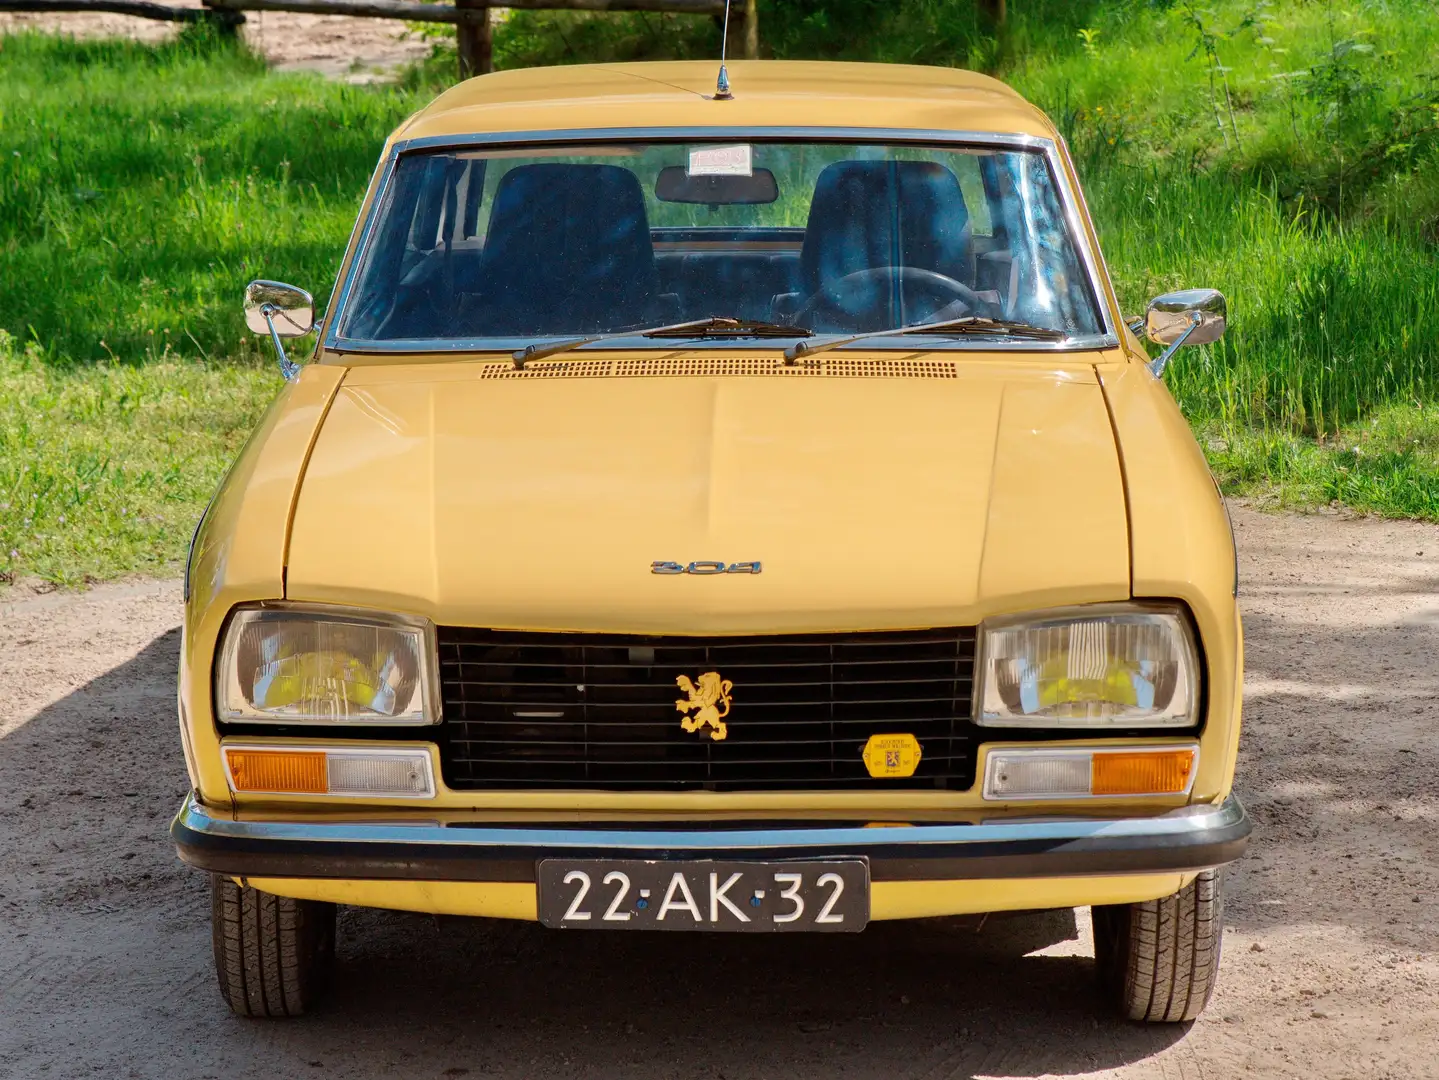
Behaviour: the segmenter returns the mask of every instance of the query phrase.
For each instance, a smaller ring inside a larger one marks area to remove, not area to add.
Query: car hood
[[[998,612],[1128,597],[1130,568],[1125,497],[1113,431],[1094,367],[979,358],[942,366],[947,377],[503,377],[508,366],[466,362],[365,367],[350,370],[313,446],[295,508],[287,559],[286,597],[418,613],[445,624],[644,633],[743,633],[961,625]],[[760,574],[657,575],[652,562],[760,562]],[[854,362],[847,370],[879,373],[886,369]]]

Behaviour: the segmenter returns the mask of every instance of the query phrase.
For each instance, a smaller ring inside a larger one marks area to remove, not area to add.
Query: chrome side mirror
[[[1145,319],[1145,330],[1149,340],[1169,347],[1149,364],[1155,376],[1161,375],[1177,349],[1185,344],[1206,344],[1219,339],[1225,331],[1227,320],[1227,306],[1223,294],[1214,289],[1190,289],[1164,294],[1152,300],[1148,306]]]
[[[244,310],[247,326],[254,334],[269,335],[276,350],[282,374],[288,382],[297,378],[300,366],[289,359],[281,339],[303,336],[314,328],[314,302],[311,294],[295,286],[267,280],[258,280],[250,283],[245,290]]]

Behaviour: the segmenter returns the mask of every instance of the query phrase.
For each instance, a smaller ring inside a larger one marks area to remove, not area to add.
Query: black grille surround
[[[445,784],[455,790],[574,789],[627,791],[968,790],[974,785],[979,730],[970,722],[976,634],[974,628],[713,638],[521,632],[442,627],[437,631],[444,718],[438,733]],[[695,681],[712,670],[734,684],[726,740],[681,729],[679,675]],[[912,733],[922,746],[922,761],[912,778],[873,778],[860,757],[870,735]]]

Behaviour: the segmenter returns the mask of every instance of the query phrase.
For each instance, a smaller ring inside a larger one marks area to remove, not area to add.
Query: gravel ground
[[[368,82],[390,77],[399,67],[427,56],[431,45],[408,29],[408,24],[395,20],[279,12],[249,12],[241,32],[245,40],[280,70],[312,70],[350,82]],[[177,24],[108,13],[40,13],[0,12],[0,34],[22,30],[43,30],[82,38],[101,37],[125,37],[147,42],[165,41],[179,31]],[[200,0],[160,0],[168,6],[201,8]]]
[[[1207,1014],[1193,1026],[1149,1028],[1112,1021],[1094,1003],[1085,912],[875,926],[856,938],[554,934],[536,926],[349,909],[341,913],[338,992],[317,1015],[291,1022],[242,1022],[222,1006],[211,970],[206,882],[176,862],[164,830],[186,787],[172,705],[180,610],[175,581],[100,588],[84,594],[0,598],[0,1070],[5,1078],[380,1077],[908,1077],[1439,1077],[1439,964],[1434,926],[1439,914],[1439,741],[1435,721],[1439,528],[1332,516],[1271,516],[1236,506],[1249,646],[1247,712],[1238,786],[1258,825],[1251,853],[1232,870],[1222,981]]]

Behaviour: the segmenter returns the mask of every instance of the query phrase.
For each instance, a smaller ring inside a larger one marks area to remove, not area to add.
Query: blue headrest
[[[897,265],[936,271],[961,280],[967,279],[969,215],[958,179],[950,169],[940,163],[919,161],[840,161],[825,167],[816,181],[801,256],[802,286],[812,295],[822,284],[862,270]]]
[[[618,327],[644,320],[656,290],[656,270],[642,187],[634,173],[619,166],[593,164],[542,163],[519,166],[503,175],[494,197],[485,244],[487,303],[494,305],[492,322],[508,333],[569,332]]]

